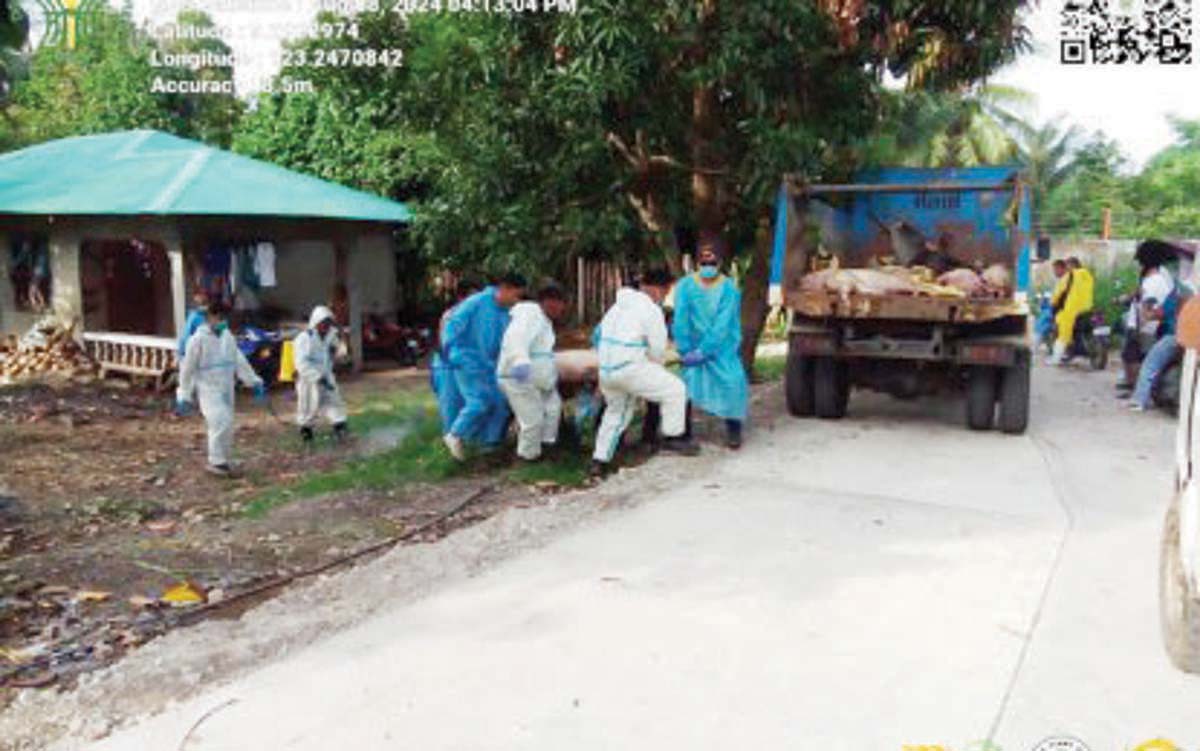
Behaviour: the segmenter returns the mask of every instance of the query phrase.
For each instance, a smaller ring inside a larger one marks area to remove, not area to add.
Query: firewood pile
[[[74,323],[61,321],[52,315],[40,320],[22,337],[10,336],[0,341],[0,383],[10,383],[46,375],[52,375],[76,380],[93,378],[97,372],[97,367],[74,338]]]

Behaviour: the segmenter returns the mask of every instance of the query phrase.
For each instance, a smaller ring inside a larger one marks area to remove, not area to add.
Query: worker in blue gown
[[[430,385],[437,399],[443,434],[449,433],[454,420],[464,403],[444,348],[446,324],[462,302],[480,289],[480,285],[473,281],[464,279],[459,281],[455,291],[453,304],[445,310],[439,320],[436,333],[438,345],[431,358],[430,367]]]
[[[676,285],[672,334],[681,356],[682,372],[689,400],[688,429],[690,437],[692,405],[725,421],[727,445],[734,450],[742,446],[743,426],[748,414],[748,380],[740,356],[741,334],[741,296],[734,281],[720,272],[724,247],[719,237],[707,236],[701,240],[697,253],[698,271],[683,278]]]
[[[465,444],[469,442],[494,447],[502,442],[510,416],[508,403],[498,384],[496,372],[503,336],[509,321],[509,309],[523,297],[527,284],[519,274],[508,274],[498,282],[463,300],[446,320],[443,333],[442,351],[453,375],[461,405],[446,405],[446,416],[451,422],[442,439],[455,460],[466,459]]]

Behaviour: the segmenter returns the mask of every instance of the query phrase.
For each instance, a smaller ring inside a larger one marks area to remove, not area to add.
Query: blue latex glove
[[[525,384],[529,381],[532,374],[532,368],[530,363],[524,363],[512,367],[509,372],[509,376],[514,380],[521,384]]]
[[[189,401],[181,399],[177,399],[175,405],[175,413],[179,416],[187,416],[192,412],[193,406]]]
[[[331,380],[327,378],[322,378],[320,381],[320,385],[323,390],[331,392],[335,390],[335,388]]]
[[[261,382],[255,385],[253,391],[255,400],[260,403],[264,403],[267,398],[267,391],[265,383]]]
[[[690,367],[699,365],[705,362],[707,358],[703,353],[698,350],[693,350],[683,355],[681,359],[682,364],[686,367]]]

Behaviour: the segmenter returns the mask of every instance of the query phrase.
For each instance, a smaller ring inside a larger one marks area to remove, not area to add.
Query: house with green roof
[[[228,301],[252,320],[279,323],[302,321],[314,304],[333,304],[353,330],[351,349],[361,356],[361,317],[365,314],[391,315],[397,310],[396,229],[412,218],[404,204],[162,132],[134,130],[61,139],[0,155],[0,333],[22,333],[48,308],[89,334],[168,340],[181,332],[193,291],[201,288]]]

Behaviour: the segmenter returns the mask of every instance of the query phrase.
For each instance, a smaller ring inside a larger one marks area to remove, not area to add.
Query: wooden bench
[[[110,332],[85,332],[82,336],[87,354],[99,364],[102,379],[110,372],[118,372],[153,379],[156,389],[164,390],[177,367],[177,341],[172,338]]]

